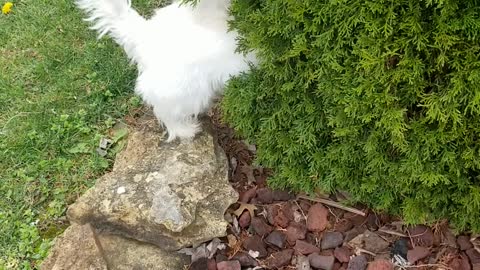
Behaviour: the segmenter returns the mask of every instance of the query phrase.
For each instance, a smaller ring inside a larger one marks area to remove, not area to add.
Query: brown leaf
[[[230,248],[234,248],[237,244],[237,242],[238,242],[236,237],[234,235],[230,234],[228,236],[227,234],[228,245]]]
[[[255,216],[255,210],[259,209],[254,205],[252,204],[241,203],[240,201],[240,207],[232,213],[238,217],[240,217],[242,213],[246,210],[247,210],[250,212],[250,216],[253,217]]]

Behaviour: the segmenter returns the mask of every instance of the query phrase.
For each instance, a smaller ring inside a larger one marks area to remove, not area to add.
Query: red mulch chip
[[[320,232],[324,231],[327,227],[328,223],[328,216],[329,212],[327,208],[325,208],[322,204],[318,203],[312,206],[311,206],[308,212],[307,219],[307,228],[309,231],[316,232]]]
[[[265,222],[263,218],[257,217],[253,217],[251,221],[251,227],[252,229],[257,235],[262,236],[269,234],[273,229],[272,227]]]
[[[250,212],[248,211],[244,211],[241,215],[238,220],[240,228],[246,228],[250,225],[251,219]]]
[[[273,269],[282,267],[290,264],[294,251],[291,249],[286,249],[272,254],[264,261],[265,265]]]
[[[457,237],[457,243],[460,249],[460,250],[464,251],[469,249],[472,248],[473,248],[473,244],[470,241],[470,237],[469,237],[465,235],[461,235]]]
[[[294,224],[290,224],[286,229],[286,232],[287,240],[290,245],[294,245],[295,244],[297,240],[301,240],[305,239],[307,231],[306,227],[304,224],[292,223]]]
[[[412,264],[413,264],[420,260],[425,258],[430,255],[431,252],[430,251],[428,248],[420,246],[417,246],[412,249],[408,251],[407,256],[408,261]]]
[[[350,249],[346,247],[339,247],[334,250],[334,255],[339,262],[344,263],[348,263],[350,259],[350,255],[351,257],[353,255]]]
[[[251,199],[252,199],[256,196],[256,192],[257,188],[255,187],[253,187],[242,193],[240,195],[239,201],[245,203],[249,203]]]
[[[268,253],[262,239],[259,236],[255,235],[254,236],[247,238],[243,243],[243,247],[247,252],[250,251],[254,251],[259,253],[258,258],[263,258],[268,256]]]
[[[376,260],[370,263],[369,264],[367,270],[393,270],[394,268],[393,264],[389,261],[385,260],[381,259],[383,260]]]
[[[316,246],[309,243],[301,240],[297,240],[295,245],[294,248],[295,252],[298,254],[304,255],[308,255],[314,253],[319,253],[320,251],[320,249]]]
[[[241,270],[241,266],[239,262],[240,261],[233,260],[235,261],[227,261],[221,262],[217,264],[217,270]]]
[[[432,231],[429,227],[423,225],[419,225],[412,228],[409,228],[408,231],[409,235],[416,246],[417,245],[427,247],[429,247],[433,246],[434,240],[434,235]]]

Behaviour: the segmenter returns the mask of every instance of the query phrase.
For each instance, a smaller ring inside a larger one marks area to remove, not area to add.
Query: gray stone
[[[295,267],[296,270],[311,270],[310,263],[308,257],[302,255],[298,255],[296,258],[296,262]]]
[[[258,266],[258,262],[247,253],[241,251],[236,254],[236,255],[232,257],[232,261],[233,260],[239,261],[241,266],[244,267],[254,267]]]
[[[371,232],[367,230],[363,235],[365,236],[364,240],[365,248],[366,249],[372,252],[377,253],[385,252],[388,248],[389,247],[389,243],[375,233]]]
[[[319,269],[328,270],[332,270],[334,265],[335,259],[333,256],[323,256],[316,253],[313,253],[308,256],[309,262],[311,267]]]
[[[173,269],[183,269],[189,262],[189,257],[178,253],[165,251],[153,245],[147,243],[143,243],[132,239],[128,239],[115,235],[110,235],[100,234],[98,238],[104,252],[104,256],[109,265],[109,269],[121,270],[142,269],[156,269],[160,270]]]
[[[271,233],[265,238],[265,242],[271,245],[275,246],[279,248],[284,248],[286,243],[286,236],[283,232],[276,230]]]
[[[338,232],[325,232],[323,236],[321,242],[321,249],[323,250],[328,249],[332,249],[340,246],[343,242],[343,237],[342,233]]]
[[[219,237],[225,236],[227,223],[224,219],[224,213],[229,206],[238,200],[238,195],[228,183],[228,169],[225,155],[214,142],[212,136],[205,132],[198,135],[194,140],[170,143],[165,143],[159,132],[147,129],[142,130],[136,129],[129,134],[127,148],[118,155],[113,170],[99,179],[94,187],[89,190],[69,208],[67,214],[69,219],[81,224],[89,223],[99,230],[153,244],[167,250],[176,250],[187,246],[194,245]]]
[[[363,255],[360,255],[353,257],[350,261],[348,265],[347,270],[365,270],[367,267],[368,262],[366,257]]]
[[[364,233],[357,236],[355,238],[348,242],[348,245],[353,248],[362,248],[375,253],[379,253],[384,252],[388,249],[389,245],[389,243],[375,233],[367,230]]]

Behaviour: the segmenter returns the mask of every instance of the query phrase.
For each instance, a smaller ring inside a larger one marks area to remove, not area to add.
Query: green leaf
[[[69,149],[68,148],[68,152],[73,154],[84,153],[90,153],[91,151],[87,143],[78,143],[73,147]]]

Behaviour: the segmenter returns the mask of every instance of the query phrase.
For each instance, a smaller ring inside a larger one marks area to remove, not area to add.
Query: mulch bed
[[[265,182],[271,173],[268,169],[252,166],[256,150],[254,146],[248,145],[234,135],[234,131],[221,122],[218,111],[214,110],[211,116],[214,130],[219,144],[225,151],[230,162],[230,182],[240,195],[238,203],[231,206],[225,217],[230,223],[227,237],[203,244],[192,256],[192,263],[189,269],[216,270],[267,269],[328,269],[370,270],[381,269],[425,269],[480,270],[480,237],[467,234],[455,236],[449,228],[448,222],[439,222],[433,227],[420,225],[412,227],[405,226],[399,218],[377,213],[363,207],[356,207],[363,215],[339,209],[340,203],[336,202],[336,198],[321,198],[325,202],[333,202],[334,206],[317,202],[318,200],[300,196],[283,191],[271,190]]]

